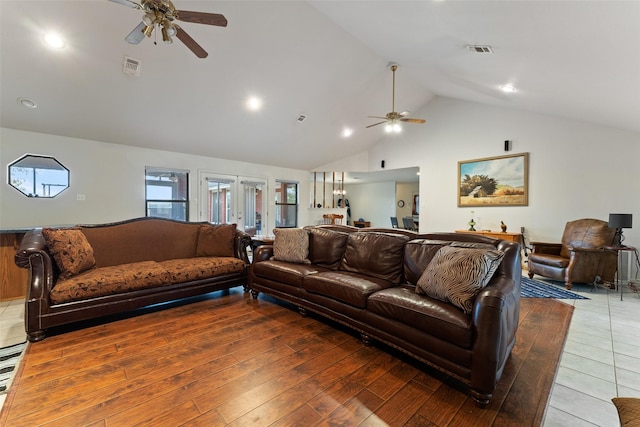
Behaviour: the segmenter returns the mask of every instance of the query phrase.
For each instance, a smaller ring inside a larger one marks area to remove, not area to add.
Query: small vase
[[[476,224],[476,223],[473,218],[469,221],[468,225],[469,223],[470,229],[469,227],[468,231],[476,231],[474,227]]]

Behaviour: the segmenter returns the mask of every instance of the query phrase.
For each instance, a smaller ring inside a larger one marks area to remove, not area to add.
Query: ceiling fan
[[[173,4],[170,0],[143,0],[139,3],[131,0],[109,0],[125,6],[144,11],[144,15],[140,24],[130,33],[124,38],[128,43],[135,44],[139,44],[146,36],[150,38],[156,26],[160,29],[164,43],[172,43],[172,36],[175,36],[182,42],[199,58],[206,58],[209,54],[178,25],[173,22],[175,20],[225,27],[227,26],[227,19],[221,14],[176,10]]]
[[[393,74],[392,97],[392,111],[388,113],[384,117],[378,116],[367,116],[371,118],[383,119],[385,120],[366,126],[367,129],[382,124],[386,122],[385,131],[390,132],[400,132],[401,130],[400,122],[416,123],[420,124],[425,123],[425,119],[412,118],[406,117],[410,112],[403,112],[399,113],[395,111],[395,73],[398,67],[398,64],[390,64],[389,68],[391,69]]]

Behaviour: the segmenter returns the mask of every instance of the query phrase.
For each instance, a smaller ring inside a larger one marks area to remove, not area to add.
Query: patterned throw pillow
[[[201,257],[213,257],[217,256],[230,257],[234,257],[234,241],[236,229],[236,224],[220,224],[218,225],[202,225],[199,232],[196,251],[196,256]]]
[[[63,279],[69,278],[94,267],[96,262],[94,256],[93,249],[82,231],[78,229],[57,229],[43,228],[42,234],[46,242],[47,246],[55,261],[60,271],[60,278]]]
[[[299,228],[276,228],[274,231],[275,238],[273,248],[274,260],[297,263],[310,264],[308,257],[309,253],[309,239],[307,230]]]
[[[427,267],[417,283],[416,292],[450,303],[461,309],[467,314],[471,313],[476,295],[488,284],[504,257],[504,252],[496,250],[463,248],[446,246],[438,250],[434,257]]]

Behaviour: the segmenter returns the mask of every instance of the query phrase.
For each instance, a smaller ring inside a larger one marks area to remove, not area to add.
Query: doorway
[[[253,236],[262,234],[263,225],[267,223],[267,178],[261,178],[218,174],[210,172],[200,172],[198,209],[200,221],[205,221],[215,224],[237,224],[237,228]]]

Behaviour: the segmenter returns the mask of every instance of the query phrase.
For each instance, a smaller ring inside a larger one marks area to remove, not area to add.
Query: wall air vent
[[[139,76],[140,72],[141,64],[139,60],[129,57],[125,56],[124,58],[123,71],[124,74],[135,76]]]
[[[468,45],[467,48],[470,52],[477,53],[493,53],[493,48],[492,50],[491,46],[485,45]]]

